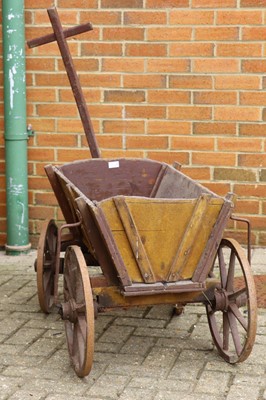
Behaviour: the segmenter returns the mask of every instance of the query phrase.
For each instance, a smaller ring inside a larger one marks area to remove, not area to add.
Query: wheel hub
[[[78,313],[82,313],[80,312],[84,311],[84,304],[77,304],[74,299],[68,299],[70,300],[66,302],[61,304],[59,311],[60,314],[63,320],[67,320],[73,323],[76,323],[78,319]]]
[[[229,300],[229,294],[226,290],[221,288],[217,288],[215,291],[214,295],[215,297],[215,311],[221,311],[226,312],[228,309],[230,301]]]

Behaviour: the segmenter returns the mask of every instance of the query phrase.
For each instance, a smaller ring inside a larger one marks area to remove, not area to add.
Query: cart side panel
[[[203,252],[223,203],[223,199],[217,198],[209,198],[203,214],[203,218],[199,217],[201,209],[198,199],[183,200],[168,200],[126,197],[119,196],[101,202],[100,206],[110,227],[114,240],[124,262],[132,282],[141,283],[166,282],[187,279],[191,279]],[[126,203],[128,214],[121,210],[118,202]]]
[[[217,195],[193,180],[179,171],[170,166],[166,166],[168,167],[162,170],[160,175],[162,175],[158,184],[156,190],[153,191],[153,197],[158,198],[184,199],[188,199],[197,198],[203,194],[208,194],[214,197],[218,197]]]
[[[45,167],[45,171],[55,195],[62,212],[66,222],[69,223],[73,223],[73,213],[68,201],[66,201],[65,193],[61,190],[61,188],[56,172],[57,169],[51,165],[46,165]]]
[[[89,199],[99,201],[106,198],[117,195],[138,196],[145,196],[149,197],[161,168],[162,164],[158,162],[149,160],[131,159],[108,160],[102,159],[94,159],[92,160],[84,160],[63,165],[59,168],[65,176]]]
[[[96,206],[87,199],[82,196],[76,199],[76,203],[79,211],[81,215],[82,221],[81,227],[84,237],[88,239],[93,247],[93,252],[95,257],[99,263],[103,272],[104,276],[107,280],[108,286],[114,285],[119,286],[120,284],[118,277],[119,277],[114,262],[107,245],[103,234],[95,216],[96,210]],[[130,284],[130,280],[126,280],[124,284]]]

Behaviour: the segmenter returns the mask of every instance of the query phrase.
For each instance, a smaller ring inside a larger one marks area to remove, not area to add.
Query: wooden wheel
[[[223,239],[217,253],[217,258],[213,268],[213,275],[220,280],[214,291],[214,296],[209,298],[209,302],[206,306],[209,325],[214,342],[221,356],[229,363],[235,363],[244,361],[250,354],[255,340],[257,319],[256,290],[249,263],[241,246],[234,239]]]
[[[72,362],[76,373],[80,378],[88,375],[91,369],[93,360],[94,344],[94,309],[92,292],[86,263],[81,249],[77,246],[70,246],[67,250],[65,256],[64,289],[64,302],[62,305],[62,316],[65,321],[65,327],[69,353]]]
[[[56,256],[57,236],[58,230],[54,220],[46,220],[43,225],[40,236],[38,244],[36,265],[37,275],[37,286],[39,303],[41,308],[44,313],[49,313],[53,305],[54,293],[54,284],[55,268]]]

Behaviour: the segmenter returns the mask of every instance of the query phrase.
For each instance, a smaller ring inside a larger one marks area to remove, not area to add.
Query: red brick
[[[211,172],[210,168],[206,167],[200,167],[202,168],[196,167],[189,167],[185,166],[180,170],[192,179],[195,180],[199,181],[200,180],[210,180],[211,178]]]
[[[138,121],[132,120],[134,121],[126,120],[112,120],[108,121],[108,120],[103,122],[103,132],[106,133],[111,133],[132,134],[143,134],[145,129],[143,121]]]
[[[205,11],[194,10],[188,9],[190,10],[171,10],[170,13],[170,24],[179,25],[212,25],[214,21],[214,11]]]
[[[150,136],[127,136],[126,138],[126,142],[127,148],[132,149],[166,149],[168,146],[168,139],[167,137],[157,136],[152,136],[148,135]]]
[[[236,135],[236,130],[237,126],[236,123],[230,123],[210,122],[195,122],[193,125],[193,133],[195,134],[204,135],[208,134],[209,135]]]
[[[266,135],[266,125],[265,123],[261,124],[256,123],[254,124],[246,124],[242,123],[244,124],[240,124],[239,129],[239,134],[243,136],[260,136],[265,137]]]
[[[54,149],[48,148],[50,149],[44,148],[29,148],[28,151],[28,155],[30,160],[36,160],[49,161],[53,161],[54,159]]]
[[[119,150],[115,149],[117,150],[102,150],[101,155],[104,158],[114,159],[127,157],[128,158],[143,158],[144,156],[144,151],[138,150]]]
[[[143,91],[136,91],[116,90],[110,90],[104,92],[104,100],[105,102],[126,103],[140,103],[145,101],[145,92]]]
[[[126,44],[126,54],[127,56],[140,57],[163,57],[167,55],[167,48],[166,44],[162,44],[146,43],[140,44],[136,43],[138,44]]]
[[[209,120],[211,117],[212,111],[211,107],[193,106],[170,106],[168,107],[169,111],[169,119],[184,120]]]
[[[179,137],[172,137],[171,140],[171,149],[188,150],[203,150],[210,151],[214,150],[214,140],[213,138],[205,137],[183,137],[177,136]]]
[[[75,133],[83,133],[83,128],[80,119],[59,119],[57,122],[57,130],[58,132]]]
[[[236,155],[233,153],[210,152],[195,152],[193,153],[192,154],[192,164],[195,165],[203,165],[222,166],[229,166],[236,165]]]
[[[261,88],[261,82],[260,77],[256,76],[233,75],[219,75],[221,76],[216,76],[214,77],[215,83],[215,89],[224,89],[224,90],[228,89],[232,90],[233,89],[238,89],[257,90]]]
[[[55,102],[56,100],[56,93],[55,89],[51,89],[51,88],[48,89],[33,87],[27,89],[27,101],[30,102],[37,102],[39,103],[41,99],[46,102]]]
[[[64,0],[58,0],[58,7],[65,8],[81,9],[82,8],[98,8],[98,1],[96,0],[68,0],[67,2]],[[46,2],[46,6],[47,6],[47,0]],[[44,7],[46,8],[48,7]],[[39,2],[38,3],[39,5]]]
[[[99,135],[97,139],[98,139],[98,143],[100,148],[102,149],[106,148],[107,149],[121,149],[122,147],[122,137],[119,135]]]
[[[31,70],[38,71],[54,71],[55,69],[55,60],[51,58],[45,57],[47,58],[42,57],[41,61],[39,58],[33,57],[27,57],[26,66],[27,67],[27,71],[33,71]]]
[[[46,118],[42,119],[38,117],[37,118],[31,117],[29,117],[27,121],[32,124],[33,130],[37,132],[54,132],[55,130],[55,120],[54,118],[48,119],[50,118]]]
[[[265,153],[261,154],[255,153],[256,149],[257,148],[253,148],[253,140],[255,139],[252,139],[252,144],[251,146],[251,142],[249,139],[250,147],[245,151],[252,151],[252,153],[244,154],[240,154],[238,157],[238,162],[239,166],[246,167],[254,167],[254,168],[258,167],[262,168],[266,167],[266,155]],[[265,194],[266,196],[266,191]]]
[[[35,73],[36,84],[37,88],[39,86],[53,87],[65,86],[69,86],[69,82],[66,73],[46,74],[37,73],[36,75]]]
[[[203,43],[193,42],[190,42],[186,43],[178,43],[170,44],[170,53],[169,53],[172,57],[176,56],[180,57],[187,56],[193,57],[198,56],[204,57],[202,56],[210,56],[210,57],[214,55],[214,44],[212,43]]]
[[[196,27],[195,30],[195,40],[220,41],[237,40],[239,36],[239,28],[235,27],[215,27],[209,26],[211,27]]]
[[[217,181],[224,181],[231,182],[229,181],[246,182],[254,182],[256,179],[256,175],[254,171],[255,170],[240,168],[224,168],[216,167],[218,168],[214,168],[213,175],[214,180]]]
[[[192,28],[186,28],[188,27],[182,28],[177,27],[179,28],[174,27],[174,28],[167,27],[165,28],[158,27],[156,28],[147,28],[147,40],[152,41],[177,41],[191,40],[192,32]]]
[[[247,105],[259,105],[264,106],[266,103],[266,93],[264,92],[243,92],[241,93],[240,94],[240,104]]]
[[[149,134],[178,135],[190,135],[191,133],[192,122],[187,122],[171,121],[164,120],[162,121],[148,121],[147,133]]]
[[[85,89],[87,88],[83,89],[83,94],[88,104],[95,103],[99,103],[101,100],[101,90],[100,90],[93,88]],[[72,91],[69,87],[69,89],[61,89],[58,91],[59,99],[60,102],[74,102],[74,96]]]
[[[158,25],[162,25],[166,24],[167,20],[167,13],[164,11],[148,11],[142,10],[144,11],[128,11],[124,13],[124,23],[126,24],[135,25],[133,24],[140,25],[152,25],[156,24]]]
[[[103,31],[103,40],[114,41],[139,41],[144,39],[144,29],[142,28],[131,28],[123,27],[123,28],[116,27],[114,28],[104,28]]]
[[[189,163],[189,152],[178,152],[170,151],[172,152],[162,151],[148,151],[147,154],[147,158],[148,158],[162,162],[165,162],[171,165],[172,164],[176,162],[178,162],[183,165]]]
[[[259,152],[261,149],[261,140],[259,139],[252,139],[252,144],[250,140],[251,139],[235,138],[217,138],[217,148],[218,150],[227,151],[239,152],[248,151],[250,150]]]
[[[57,156],[59,161],[62,162],[71,162],[74,160],[79,160],[86,159],[90,158],[88,149],[84,148],[85,149],[61,149],[57,150]]]
[[[60,134],[49,134],[45,133],[47,134],[38,134],[37,137],[37,145],[43,147],[49,147],[53,148],[58,147],[76,147],[77,145],[77,141],[76,137],[72,135]]]
[[[77,109],[76,105],[72,104],[61,104],[63,103],[54,104],[50,103],[52,104],[39,104],[37,107],[37,113],[39,116],[43,116],[52,117],[50,116],[59,117],[76,117],[77,115]]]
[[[102,0],[101,5],[102,8],[142,8],[143,6],[143,0],[116,0],[115,2],[112,0]]]
[[[214,112],[214,119],[216,120],[231,121],[259,121],[260,119],[260,109],[255,107],[251,108],[245,107],[221,107],[216,106]]]
[[[124,88],[154,88],[165,88],[166,84],[165,76],[161,75],[139,75],[135,74],[137,75],[125,75],[124,78]]]
[[[265,7],[266,5],[266,0],[241,0],[240,3],[240,7],[254,7],[256,8],[261,7]]]
[[[55,196],[54,193],[41,192],[37,192],[35,195],[35,203],[36,205],[40,205],[57,206],[57,204],[58,204]]]
[[[89,109],[90,111],[90,116],[93,118],[121,118],[122,114],[122,106],[120,105],[109,105],[101,104],[99,105],[90,105]]]
[[[81,84],[82,88],[89,87],[99,88],[104,87],[104,88],[113,87],[119,87],[121,78],[120,75],[116,74],[80,74],[79,77]]]
[[[91,59],[81,58],[83,59],[77,58],[73,58],[73,61],[76,71],[87,71],[85,72],[92,71],[98,71],[99,69],[99,61],[96,59]],[[59,72],[60,71],[65,70],[62,60],[59,60],[58,65]]]
[[[242,39],[248,41],[265,41],[266,37],[266,29],[263,25],[263,27],[243,27],[242,30]]]
[[[189,89],[212,89],[212,79],[210,76],[200,75],[181,75],[177,76],[170,76],[170,82],[169,84],[170,88]]]
[[[168,59],[163,59],[147,60],[147,72],[161,72],[168,73],[189,72],[190,70],[190,61],[186,59],[182,59],[166,58]]]
[[[190,102],[191,96],[189,92],[187,91],[164,90],[150,90],[148,93],[148,103],[175,104],[179,103],[182,104],[189,104]]]
[[[148,105],[146,106],[125,106],[126,116],[128,118],[140,118],[151,119],[149,118],[156,119],[162,119],[166,117],[166,108],[163,106],[154,106]]]
[[[262,24],[263,22],[262,13],[261,11],[241,10],[232,10],[228,11],[218,11],[217,14],[217,19],[216,21],[217,25],[253,25]]]
[[[221,0],[192,0],[192,7],[198,8],[196,7],[203,8],[231,8],[236,7],[237,3],[237,1],[235,0],[223,0],[221,3]]]
[[[228,57],[261,57],[262,55],[262,44],[256,43],[225,43],[227,44],[222,43],[218,43],[217,45],[216,52],[217,56]]]
[[[242,63],[242,71],[248,73],[265,73],[266,71],[266,60],[243,60]]]
[[[189,7],[189,0],[146,0],[146,7],[149,8],[163,8],[182,7]]]
[[[236,195],[245,197],[246,198],[253,198],[251,197],[263,198],[265,197],[266,189],[266,185],[250,184],[234,184],[233,190]]]
[[[93,26],[98,25],[117,25],[121,24],[121,12],[119,11],[102,11],[104,10],[98,11],[89,11],[81,10],[80,13],[80,22],[81,24],[89,22],[93,22]]]
[[[111,72],[111,71],[118,72],[144,72],[144,59],[137,59],[127,58],[123,57],[125,58],[107,58],[102,60],[102,71]]]
[[[228,91],[203,91],[199,92],[195,92],[193,93],[194,99],[194,104],[236,104],[237,102],[237,94],[236,92]]]
[[[193,61],[192,68],[192,72],[201,73],[234,73],[239,72],[239,61],[235,59],[231,59],[223,58],[221,59],[215,58],[211,59],[197,59]]]
[[[259,205],[258,201],[254,200],[247,200],[237,199],[236,203],[235,212],[237,215],[238,213],[245,214],[255,214],[259,213]]]
[[[120,43],[104,43],[99,42],[95,43],[81,43],[81,56],[92,56],[94,57],[99,56],[122,56],[122,44]]]

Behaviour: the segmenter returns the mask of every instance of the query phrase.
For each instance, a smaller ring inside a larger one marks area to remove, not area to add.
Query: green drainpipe
[[[4,82],[4,90],[5,146],[6,186],[7,226],[7,239],[6,250],[7,254],[15,255],[26,252],[30,249],[28,222],[28,191],[27,168],[27,143],[28,137],[26,125],[26,92],[25,69],[25,34],[24,11],[24,0],[2,0],[2,22],[3,44]]]

